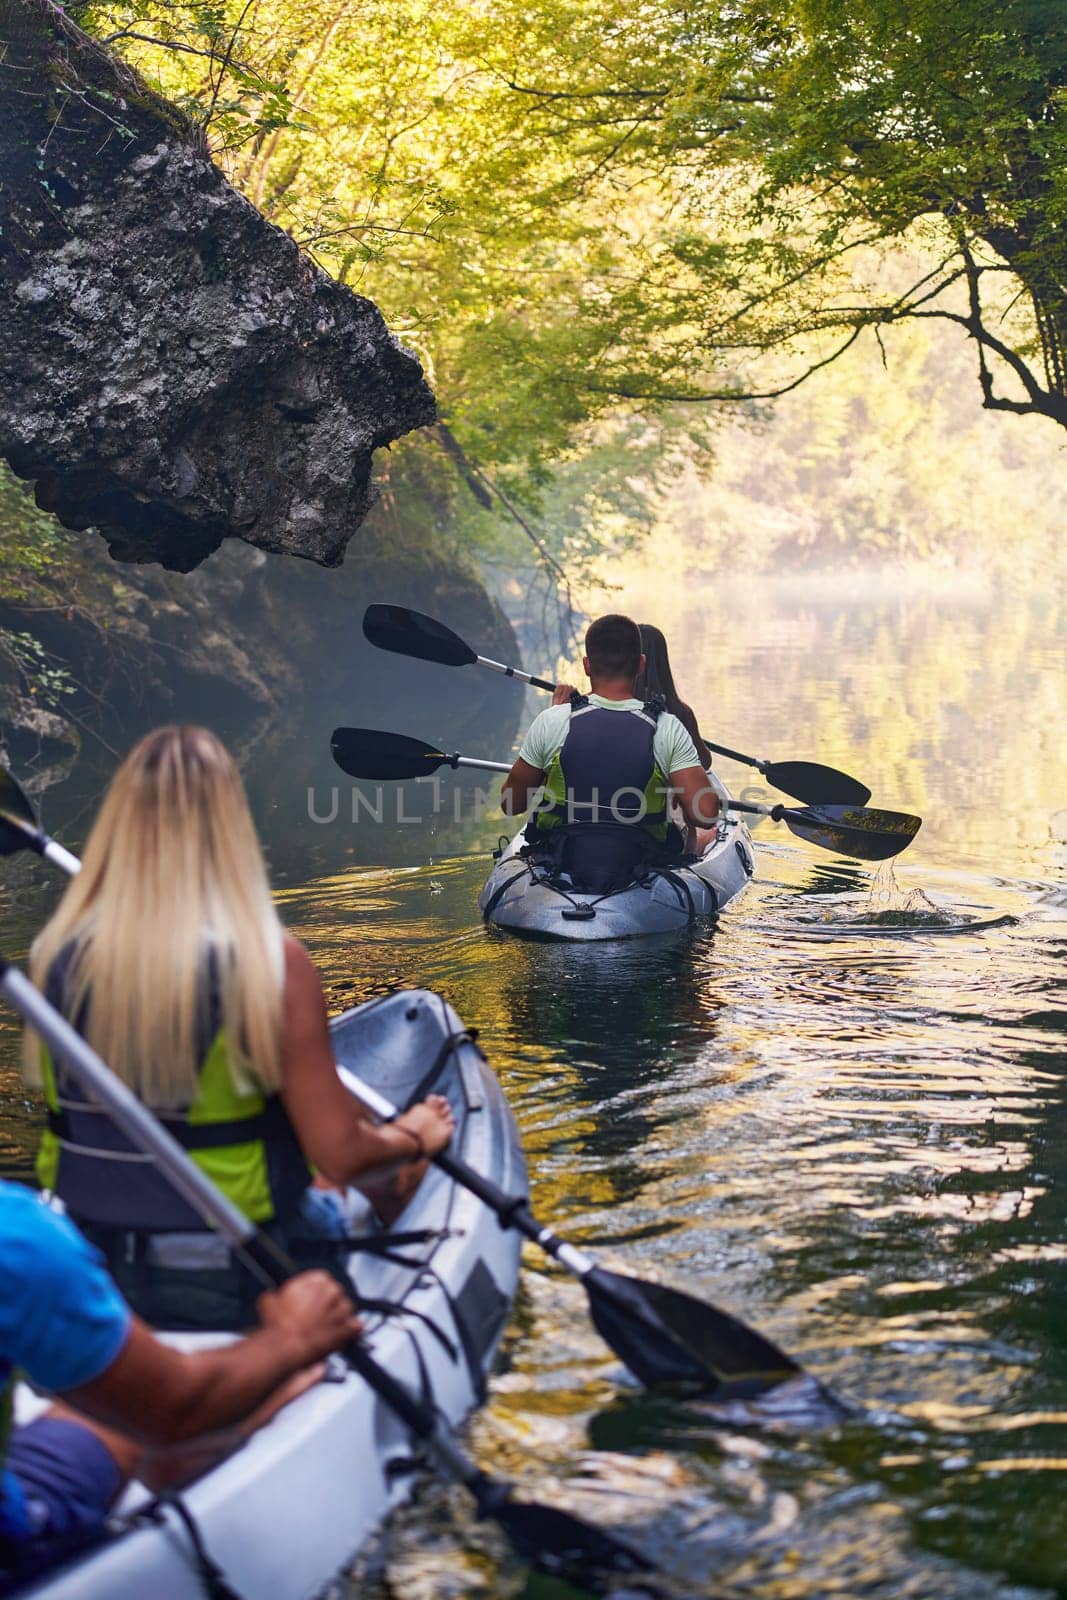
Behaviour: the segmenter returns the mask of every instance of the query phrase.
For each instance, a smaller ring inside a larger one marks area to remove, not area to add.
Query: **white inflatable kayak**
[[[615,940],[678,932],[717,915],[746,885],[756,870],[751,835],[741,818],[728,814],[719,825],[716,837],[699,860],[667,869],[654,869],[624,888],[603,895],[578,891],[566,875],[559,875],[522,855],[525,839],[521,830],[499,856],[479,898],[479,907],[487,923],[530,938],[579,941]]]
[[[233,1456],[182,1492],[181,1499],[199,1531],[204,1549],[242,1600],[312,1600],[341,1571],[391,1509],[409,1495],[413,1447],[409,1434],[357,1376],[340,1369],[337,1381],[326,1381],[285,1409]],[[503,1229],[480,1202],[433,1167],[392,1232],[431,1234],[423,1241],[396,1246],[396,1260],[358,1251],[349,1263],[361,1297],[398,1303],[400,1314],[366,1315],[369,1348],[377,1360],[418,1395],[425,1392],[453,1425],[479,1405],[517,1285],[520,1243],[517,1232]],[[526,1193],[525,1167],[516,1127],[499,1085],[454,1012],[429,991],[403,991],[348,1011],[330,1025],[336,1058],[398,1105],[431,1092],[446,1093],[456,1117],[455,1154],[509,1192]],[[134,1484],[117,1507],[114,1531],[105,1542],[20,1590],[19,1595],[61,1600],[205,1600],[189,1533],[174,1509],[163,1508],[161,1522],[137,1519],[150,1496]],[[27,1421],[44,1403],[23,1387],[16,1394],[16,1416]],[[225,1336],[167,1335],[184,1349]],[[450,1027],[460,1042],[450,1049]]]

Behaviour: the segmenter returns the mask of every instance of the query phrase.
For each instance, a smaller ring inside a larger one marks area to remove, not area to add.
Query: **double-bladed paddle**
[[[423,1444],[440,1471],[469,1489],[481,1516],[497,1522],[521,1558],[551,1576],[586,1585],[599,1585],[598,1574],[609,1572],[640,1573],[652,1570],[649,1561],[613,1536],[557,1508],[513,1498],[512,1485],[483,1471],[462,1449],[451,1427],[430,1402],[417,1399],[357,1341],[345,1351],[347,1363]],[[218,1232],[247,1268],[268,1289],[275,1288],[297,1273],[298,1268],[264,1231],[248,1219],[199,1169],[185,1150],[20,971],[0,956],[0,992],[63,1062],[85,1093],[99,1105],[137,1150],[151,1157],[162,1175],[207,1224]]]
[[[546,691],[553,692],[557,684],[481,655],[444,624],[420,612],[398,605],[374,604],[366,609],[362,629],[369,642],[387,651],[451,667],[477,665]],[[775,762],[741,753],[703,738],[706,745],[715,752],[759,770],[770,785],[805,802],[862,806],[871,798],[871,790],[847,774],[827,766],[803,761]]]
[[[717,1400],[746,1398],[762,1393],[801,1373],[800,1366],[768,1341],[725,1312],[678,1290],[607,1270],[536,1221],[524,1196],[509,1195],[446,1150],[433,1157],[433,1162],[492,1209],[503,1226],[513,1227],[580,1279],[587,1291],[592,1318],[601,1335],[636,1377],[646,1385],[682,1382],[698,1386]],[[397,1108],[348,1069],[338,1067],[339,1076],[350,1093],[383,1122],[397,1117]],[[0,771],[35,826],[32,809],[13,778],[0,767]],[[80,862],[65,851],[67,873],[77,872]]]
[[[821,804],[800,808],[764,805],[732,799],[726,804],[729,811],[766,816],[775,821],[783,821],[797,837],[833,852],[864,860],[883,860],[899,854],[911,842],[921,825],[921,819],[912,815],[862,806]],[[510,765],[446,753],[413,737],[370,729],[338,728],[331,735],[331,751],[336,764],[351,777],[381,781],[402,781],[431,774],[442,766],[508,772]]]

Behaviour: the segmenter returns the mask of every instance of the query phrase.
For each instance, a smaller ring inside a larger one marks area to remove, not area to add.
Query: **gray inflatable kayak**
[[[521,830],[495,863],[478,901],[485,922],[525,937],[583,942],[625,939],[682,931],[717,915],[745,887],[756,869],[751,834],[740,817],[727,816],[703,856],[691,864],[653,872],[624,888],[602,896],[576,890],[567,877],[550,874],[544,866],[521,855],[525,841]]]
[[[244,1599],[309,1600],[324,1590],[411,1488],[411,1437],[359,1378],[347,1371],[292,1403],[229,1459],[181,1492],[208,1554]],[[391,1301],[396,1313],[365,1316],[369,1347],[377,1360],[418,1395],[425,1385],[436,1406],[454,1426],[480,1404],[518,1281],[520,1241],[517,1232],[503,1229],[478,1200],[433,1167],[393,1231],[431,1233],[425,1242],[404,1245],[393,1260],[358,1251],[349,1260],[361,1297]],[[526,1193],[525,1167],[516,1126],[495,1077],[452,1010],[434,993],[412,990],[367,1003],[338,1017],[330,1026],[337,1061],[402,1106],[415,1091],[445,1093],[456,1116],[455,1154],[509,1192]],[[137,1518],[150,1497],[135,1484],[117,1507],[113,1533],[104,1543],[18,1592],[42,1600],[205,1600],[188,1533],[176,1514],[167,1508],[158,1523]],[[17,1417],[26,1421],[45,1404],[22,1385],[16,1396]],[[176,1333],[165,1337],[186,1349],[225,1337]],[[450,1026],[461,1042],[449,1049]]]

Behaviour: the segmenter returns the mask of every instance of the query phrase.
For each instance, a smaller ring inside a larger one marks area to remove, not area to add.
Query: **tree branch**
[[[812,364],[797,378],[779,387],[764,391],[731,390],[695,392],[656,390],[642,390],[618,384],[610,385],[582,384],[586,389],[624,399],[656,402],[685,403],[736,403],[777,399],[800,387],[813,374],[834,362],[852,346],[868,324],[862,323],[852,329],[846,339],[831,354]]]

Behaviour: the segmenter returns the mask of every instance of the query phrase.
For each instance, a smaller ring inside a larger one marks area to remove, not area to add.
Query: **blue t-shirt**
[[[102,1257],[67,1219],[50,1210],[28,1188],[0,1180],[0,1392],[16,1366],[42,1390],[60,1393],[88,1384],[114,1363],[127,1341],[131,1313],[105,1269]],[[16,1537],[25,1530],[21,1490],[12,1473],[0,1471],[0,1530]]]

